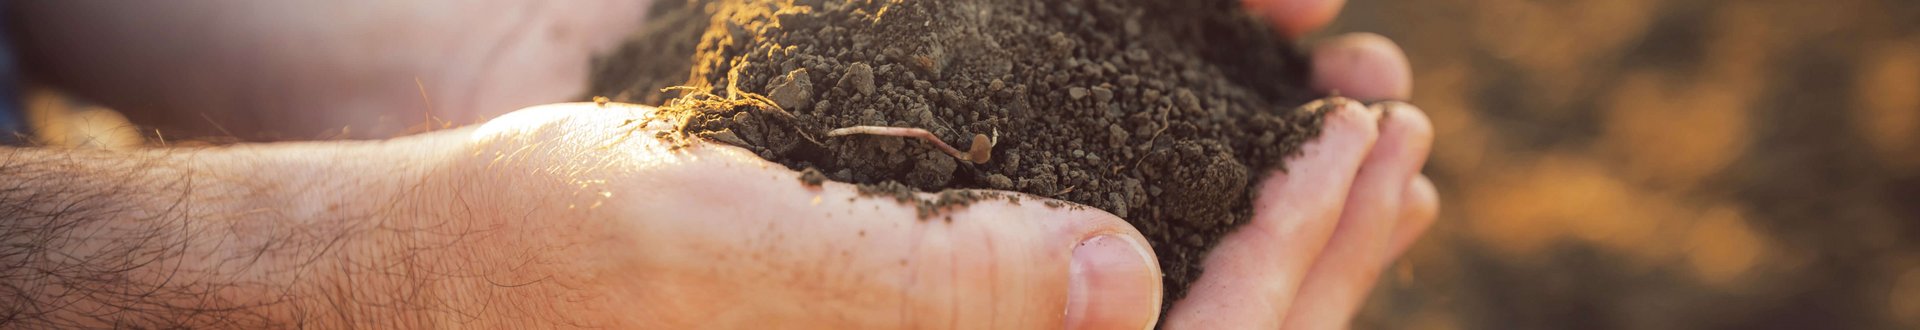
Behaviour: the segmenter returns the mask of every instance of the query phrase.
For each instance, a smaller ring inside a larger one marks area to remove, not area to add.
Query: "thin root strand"
[[[858,134],[892,136],[920,139],[929,143],[944,152],[958,159],[978,164],[985,164],[991,157],[991,153],[995,140],[984,134],[974,134],[969,151],[963,152],[946,143],[927,130],[918,128],[889,127],[881,126],[855,126],[831,130],[826,135],[830,137],[835,137]]]

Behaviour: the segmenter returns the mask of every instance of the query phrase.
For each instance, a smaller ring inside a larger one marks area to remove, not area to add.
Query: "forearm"
[[[423,177],[408,172],[432,171],[431,158],[395,152],[391,143],[281,145],[114,153],[74,150],[0,149],[0,228],[0,326],[29,327],[249,327],[353,323],[373,319],[396,321],[406,317],[399,306],[369,307],[380,302],[398,303],[391,290],[405,286],[407,262],[390,231],[419,228],[419,224],[393,214],[408,190],[419,186],[402,178]]]

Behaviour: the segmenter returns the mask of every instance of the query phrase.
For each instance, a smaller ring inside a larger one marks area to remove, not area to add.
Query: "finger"
[[[619,203],[580,203],[611,214],[652,214],[666,220],[648,222],[625,241],[640,242],[631,250],[651,252],[634,261],[648,278],[628,278],[639,286],[684,293],[661,298],[642,317],[671,324],[741,327],[775,324],[804,324],[826,328],[1014,328],[1147,329],[1156,322],[1161,301],[1161,274],[1144,237],[1115,215],[1087,207],[1061,206],[1033,196],[977,192],[967,205],[932,206],[935,194],[880,195],[838,182],[803,183],[802,175],[737,147],[696,141],[675,151],[670,143],[616,123],[632,122],[649,129],[670,126],[662,121],[632,121],[651,117],[652,108],[621,104],[575,103],[534,108],[511,113],[473,132],[484,140],[543,134],[602,135],[609,146],[586,154],[603,160],[586,161],[643,178],[609,190]],[[700,308],[700,304],[724,303],[728,312],[717,314]],[[663,189],[658,187],[700,187],[696,189]]]
[[[1191,287],[1187,296],[1172,307],[1165,327],[1172,329],[1277,328],[1297,287],[1332,232],[1362,161],[1377,139],[1377,115],[1356,102],[1342,100],[1327,114],[1321,137],[1303,146],[1302,155],[1287,162],[1287,171],[1274,174],[1263,182],[1257,195],[1253,219],[1225,237],[1209,254],[1204,263],[1207,270]]]
[[[1408,182],[1417,174],[1427,155],[1432,135],[1432,129],[1425,116],[1404,103],[1386,102],[1373,106],[1382,112],[1380,143],[1376,144],[1361,167],[1348,196],[1337,227],[1302,284],[1283,329],[1325,329],[1344,328],[1384,267],[1390,240],[1401,213],[1401,196]]]
[[[1403,51],[1391,40],[1379,35],[1370,33],[1352,33],[1323,40],[1315,45],[1311,53],[1313,69],[1311,79],[1315,89],[1365,101],[1392,100],[1405,100],[1411,96],[1412,83],[1409,63]]]
[[[1248,0],[1243,3],[1249,11],[1267,18],[1277,30],[1287,37],[1296,39],[1323,27],[1335,18],[1346,0]]]
[[[1397,259],[1407,251],[1425,232],[1436,221],[1439,207],[1439,197],[1436,189],[1430,179],[1424,176],[1418,176],[1408,183],[1407,189],[1403,194],[1403,210],[1400,223],[1396,226],[1392,241],[1392,246],[1388,257],[1389,261]]]

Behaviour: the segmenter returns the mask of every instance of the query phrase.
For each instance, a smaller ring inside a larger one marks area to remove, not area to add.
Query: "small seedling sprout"
[[[985,164],[991,157],[991,151],[996,141],[984,134],[975,134],[972,139],[972,144],[968,152],[963,152],[946,143],[927,130],[916,128],[888,127],[880,126],[855,126],[831,130],[826,134],[830,137],[834,137],[859,134],[872,135],[894,136],[919,139],[927,142],[944,152],[958,159],[978,164]]]

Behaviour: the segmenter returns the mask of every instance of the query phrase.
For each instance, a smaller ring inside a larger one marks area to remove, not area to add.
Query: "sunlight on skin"
[[[642,166],[664,166],[679,161],[676,157],[697,157],[694,153],[669,154],[668,146],[651,137],[654,131],[672,129],[671,120],[664,119],[658,109],[647,106],[623,103],[603,103],[578,102],[550,104],[531,107],[510,113],[489,121],[471,133],[469,140],[477,145],[489,145],[505,140],[517,140],[521,142],[547,141],[547,146],[573,148],[559,152],[582,155],[601,154],[620,154],[624,156],[620,161]],[[616,136],[623,137],[612,141],[577,141],[582,138]],[[734,155],[745,151],[731,148],[722,154]],[[602,152],[582,150],[599,144]],[[582,111],[591,105],[596,110]],[[583,132],[592,132],[601,134],[577,134]],[[695,139],[690,143],[702,143]],[[635,142],[638,145],[622,145]],[[554,135],[550,133],[570,133]]]
[[[469,141],[477,146],[518,145],[513,150],[475,149],[478,154],[492,152],[495,163],[543,148],[558,148],[536,152],[571,156],[577,159],[555,163],[537,171],[566,178],[568,184],[578,188],[572,195],[590,197],[567,205],[568,209],[580,207],[598,208],[613,197],[614,193],[605,186],[610,180],[602,176],[623,176],[647,170],[700,161],[698,153],[672,151],[669,145],[652,136],[655,131],[669,129],[672,125],[670,120],[656,120],[661,114],[657,108],[635,104],[578,102],[550,104],[531,107],[503,115],[480,126],[469,135]],[[716,150],[729,157],[757,157],[737,149]],[[620,136],[610,141],[597,141],[609,136]],[[616,173],[603,173],[610,169],[621,169]]]
[[[532,107],[508,114],[461,136],[478,180],[508,188],[501,197],[474,202],[499,208],[486,213],[509,217],[495,221],[542,224],[526,228],[561,228],[568,251],[548,258],[571,270],[564,286],[602,288],[584,298],[600,317],[587,323],[679,327],[772,324],[815,324],[854,328],[927,326],[957,322],[998,327],[1072,322],[1068,311],[1097,328],[1151,326],[1160,302],[1159,275],[1151,250],[1140,243],[1126,259],[1148,261],[1136,273],[1094,278],[1089,287],[1075,287],[1103,306],[1073,311],[1068,279],[1082,267],[1115,262],[1096,258],[1085,266],[1071,256],[1093,237],[1112,235],[1144,241],[1121,220],[1097,209],[1046,206],[1047,199],[1018,193],[1020,203],[996,197],[921,219],[912,204],[861,194],[851,183],[827,182],[815,187],[801,184],[798,173],[740,148],[694,139],[676,141],[655,136],[674,127],[674,120],[645,120],[661,114],[656,108],[629,104],[566,103]],[[1108,246],[1119,240],[1092,240]]]

